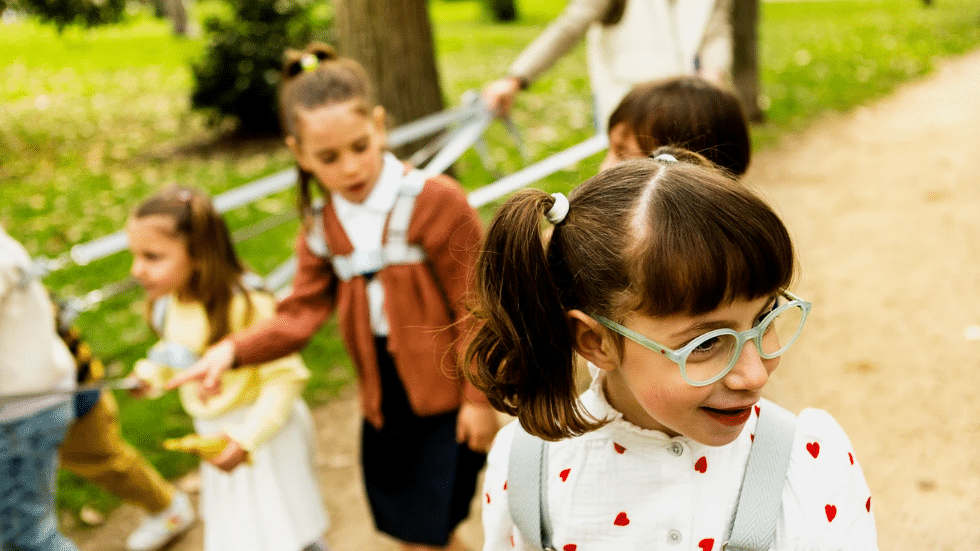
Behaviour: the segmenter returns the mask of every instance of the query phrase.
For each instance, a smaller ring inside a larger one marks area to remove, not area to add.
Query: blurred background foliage
[[[233,115],[240,76],[268,83],[285,43],[300,45],[305,36],[330,38],[330,3],[294,0],[210,0],[190,6],[193,16],[188,37],[173,36],[170,23],[158,18],[153,4],[129,3],[120,22],[91,28],[78,18],[60,28],[55,19],[29,15],[20,0],[2,12],[0,44],[0,224],[37,256],[57,257],[73,245],[120,230],[130,208],[142,198],[170,182],[198,185],[214,195],[293,165],[279,137],[242,138],[233,119],[216,116],[217,106],[198,111],[192,98],[200,84],[196,71],[226,75],[209,81],[219,97],[221,84],[233,86],[227,101]],[[912,0],[833,0],[762,3],[760,27],[761,102],[768,123],[753,128],[754,147],[761,148],[829,112],[849,110],[882,97],[901,83],[925,75],[942,59],[980,46],[980,8],[974,0],[938,0],[931,8]],[[429,0],[440,73],[448,105],[458,104],[461,94],[503,74],[513,58],[564,8],[565,0],[519,1],[516,21],[499,23],[484,0]],[[535,161],[587,138],[594,132],[584,52],[580,46],[519,97],[513,113],[529,158]],[[139,291],[130,291],[107,301],[78,320],[84,334],[115,376],[126,374],[151,342]],[[191,432],[191,424],[172,394],[157,401],[135,401],[120,393],[124,434],[168,476],[178,476],[196,465],[192,457],[160,449],[161,440]],[[346,389],[354,375],[332,323],[302,352],[314,376],[304,395],[312,405],[329,399]],[[494,124],[486,136],[492,167],[486,169],[471,151],[456,164],[456,175],[465,187],[473,190],[522,167],[524,163],[502,125]],[[45,283],[63,296],[80,295],[126,277],[130,255],[121,253],[87,266],[72,266],[50,275]],[[256,272],[266,274],[290,253],[298,228],[293,220],[238,244],[239,251]],[[289,190],[227,214],[230,228],[237,229],[293,211],[294,195]],[[76,513],[85,502],[103,511],[117,504],[116,498],[65,474],[59,498],[63,507]],[[598,155],[539,182],[546,191],[565,191],[596,172]],[[481,210],[488,218],[495,204]]]

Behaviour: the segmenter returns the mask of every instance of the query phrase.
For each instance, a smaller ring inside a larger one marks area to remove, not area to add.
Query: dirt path
[[[945,64],[931,78],[905,87],[886,100],[847,115],[823,118],[802,134],[789,137],[756,158],[746,180],[770,198],[787,221],[797,245],[802,268],[796,291],[815,305],[804,337],[774,376],[767,395],[796,411],[809,406],[829,410],[849,433],[871,487],[882,550],[963,550],[980,542],[980,407],[980,394],[972,386],[980,381],[980,335],[968,335],[980,321],[980,51]],[[315,411],[319,431],[322,490],[333,518],[329,539],[337,551],[391,550],[392,542],[374,534],[362,495],[355,444],[359,430],[355,400],[349,395]],[[83,551],[119,551],[138,513],[124,505],[101,528],[71,532]],[[477,514],[464,527],[464,540],[477,550],[482,542]],[[192,551],[202,548],[199,525],[171,550]]]

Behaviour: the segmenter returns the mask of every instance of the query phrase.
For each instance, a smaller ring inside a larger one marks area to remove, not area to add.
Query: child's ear
[[[382,144],[382,150],[387,148],[386,115],[385,109],[377,104],[372,110],[371,118]]]
[[[571,310],[567,314],[576,352],[602,370],[613,371],[619,364],[619,356],[616,344],[611,337],[596,320],[579,310]]]
[[[305,170],[307,170],[303,162],[302,152],[300,148],[298,141],[294,135],[287,135],[284,140],[288,148],[289,148],[298,164]]]

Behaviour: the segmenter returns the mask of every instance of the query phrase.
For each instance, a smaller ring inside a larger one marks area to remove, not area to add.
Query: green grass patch
[[[169,182],[198,185],[216,194],[293,164],[280,139],[244,142],[225,139],[189,108],[190,62],[203,51],[203,40],[173,38],[168,23],[139,13],[122,24],[94,29],[67,28],[63,34],[30,20],[0,25],[0,223],[35,254],[54,258],[74,245],[118,230],[135,202]],[[752,129],[757,150],[829,111],[845,111],[885,95],[902,82],[927,74],[941,58],[971,50],[980,44],[980,7],[971,0],[939,0],[928,9],[918,0],[849,0],[763,3],[761,28],[762,102],[768,122]],[[522,1],[519,21],[500,25],[488,19],[481,0],[430,1],[442,86],[449,104],[504,73],[514,57],[564,8],[564,0]],[[580,45],[518,98],[512,117],[521,130],[528,159],[536,160],[585,139],[594,132],[584,51]],[[129,291],[82,315],[78,324],[115,376],[126,373],[152,342],[138,291]],[[191,457],[160,450],[160,440],[192,430],[174,395],[157,401],[135,401],[119,394],[124,433],[167,476],[176,476],[194,466]],[[330,323],[303,352],[314,376],[304,396],[313,404],[328,400],[353,379],[351,366]],[[486,138],[490,167],[484,168],[475,153],[468,152],[455,167],[463,185],[473,190],[525,165],[501,124],[493,124]],[[129,254],[122,253],[83,267],[73,266],[47,277],[46,284],[63,295],[78,295],[127,276]],[[266,273],[289,254],[298,226],[293,221],[238,245],[244,259],[260,273]],[[229,225],[236,229],[293,209],[293,192],[285,192],[228,214]],[[85,502],[107,511],[117,500],[68,475],[62,476],[61,506],[76,511]],[[596,156],[540,182],[547,191],[565,191],[594,173],[601,157]],[[488,218],[495,204],[482,210]]]

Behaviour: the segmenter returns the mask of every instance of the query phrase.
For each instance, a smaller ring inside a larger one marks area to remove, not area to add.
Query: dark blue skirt
[[[456,442],[457,411],[429,417],[419,417],[412,412],[408,399],[391,357],[387,351],[385,338],[375,338],[382,389],[383,429],[377,430],[365,420],[362,431],[362,462],[366,492],[377,529],[403,542],[435,546],[446,546],[457,525],[467,517],[479,473],[484,465],[486,456]]]

